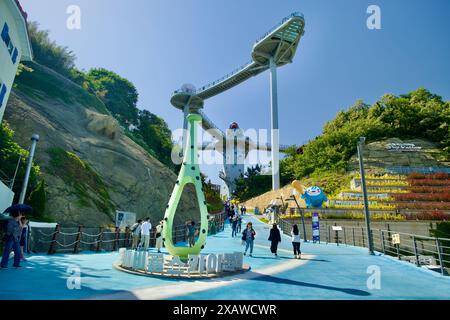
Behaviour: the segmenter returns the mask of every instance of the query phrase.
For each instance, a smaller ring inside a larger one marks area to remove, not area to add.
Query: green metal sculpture
[[[187,117],[189,127],[187,140],[190,144],[186,144],[183,160],[183,164],[181,169],[175,186],[165,213],[165,225],[163,229],[163,237],[165,246],[170,254],[185,259],[190,255],[194,255],[199,254],[204,247],[208,232],[208,213],[200,175],[200,171],[198,163],[197,132],[197,124],[202,121],[202,117],[197,114],[189,114]],[[198,240],[193,247],[176,247],[173,242],[172,231],[175,214],[184,188],[188,184],[194,184],[200,211],[201,221]]]

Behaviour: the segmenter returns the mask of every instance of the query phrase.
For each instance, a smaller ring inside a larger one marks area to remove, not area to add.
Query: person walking
[[[9,214],[11,218],[7,221],[6,232],[4,238],[5,243],[4,248],[3,254],[1,262],[1,268],[7,268],[8,266],[9,256],[12,250],[14,251],[14,262],[13,266],[17,268],[21,267],[20,265],[21,255],[20,240],[22,231],[22,227],[20,221],[23,213],[16,211]]]
[[[145,251],[147,251],[149,246],[150,238],[150,232],[152,228],[152,224],[150,223],[150,219],[149,217],[145,219],[141,226],[141,241],[140,245],[141,247],[143,246]]]
[[[141,219],[140,219],[131,227],[132,237],[132,250],[133,250],[137,249],[139,242],[141,232],[141,228],[143,220]]]
[[[241,233],[242,221],[242,215],[238,215],[237,226],[237,232],[240,233]]]
[[[244,253],[244,257],[247,253],[247,250],[250,249],[250,257],[252,257],[253,250],[256,233],[253,228],[251,222],[250,222],[246,224],[246,229],[243,231],[242,240],[246,245],[246,246]]]
[[[155,247],[156,247],[158,253],[161,253],[161,248],[163,244],[163,228],[164,220],[161,220],[159,224],[156,227],[156,243]]]
[[[193,247],[195,244],[195,237],[198,233],[195,226],[195,221],[192,220],[190,224],[189,223],[187,227],[188,229],[188,243],[189,247]]]
[[[27,252],[28,242],[28,224],[29,222],[25,216],[22,216],[21,220],[20,218],[21,232],[20,242],[21,252],[21,261],[26,261],[25,254]]]
[[[277,251],[278,245],[281,241],[281,235],[276,223],[275,224],[274,222],[273,227],[270,231],[270,234],[268,240],[271,241],[271,245],[270,249],[273,254],[277,257]]]
[[[292,242],[294,254],[294,258],[297,259],[301,259],[300,243],[301,243],[300,235],[299,230],[297,224],[294,224],[291,232],[292,238]]]
[[[239,214],[235,214],[232,218],[232,237],[234,238],[237,234],[238,215]]]

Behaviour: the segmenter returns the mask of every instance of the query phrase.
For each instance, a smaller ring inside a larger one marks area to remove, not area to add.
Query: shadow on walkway
[[[368,296],[372,295],[369,292],[357,289],[349,288],[341,288],[317,284],[298,281],[267,275],[259,274],[261,275],[252,279],[254,281],[263,281],[281,284],[293,285],[298,286],[314,288],[341,292],[352,295],[359,296]],[[255,271],[254,274],[259,275]]]

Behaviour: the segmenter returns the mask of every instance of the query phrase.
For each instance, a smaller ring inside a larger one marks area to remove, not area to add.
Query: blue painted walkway
[[[450,278],[383,255],[369,256],[365,248],[328,244],[302,243],[303,260],[292,260],[290,237],[284,236],[279,251],[279,258],[275,258],[270,254],[268,238],[269,227],[253,217],[247,217],[246,220],[253,222],[257,233],[253,258],[245,257],[245,263],[251,265],[252,271],[239,275],[219,279],[197,280],[183,280],[161,279],[132,275],[114,270],[111,265],[118,257],[118,253],[66,255],[34,255],[19,269],[12,268],[0,270],[0,299],[219,299],[230,300],[253,299],[275,299],[279,300],[300,299],[450,299]],[[239,237],[231,239],[231,231],[228,226],[224,232],[208,238],[205,252],[230,252],[243,250]],[[380,289],[367,288],[368,277],[367,268],[375,265],[380,271]],[[70,274],[69,268],[79,268],[81,275],[81,288],[70,290],[67,285]]]

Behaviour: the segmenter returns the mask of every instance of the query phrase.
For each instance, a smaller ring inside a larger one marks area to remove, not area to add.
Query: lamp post
[[[361,181],[361,188],[363,196],[364,206],[365,219],[367,231],[367,238],[369,254],[374,255],[373,246],[373,242],[371,229],[370,224],[370,216],[368,200],[366,185],[365,178],[364,166],[363,157],[363,147],[365,143],[365,137],[360,137],[357,147],[358,153]]]
[[[28,162],[24,179],[20,196],[19,200],[19,204],[23,204],[25,199],[31,169],[35,152],[37,142],[39,141],[39,135],[35,134],[31,137],[31,139],[32,143],[28,159]]]
[[[292,194],[290,198],[286,199],[289,201],[295,201],[297,207],[300,213],[302,222],[303,232],[304,238],[304,242],[307,242],[306,230],[304,218],[304,213],[302,209],[300,207],[295,197],[295,194]]]

